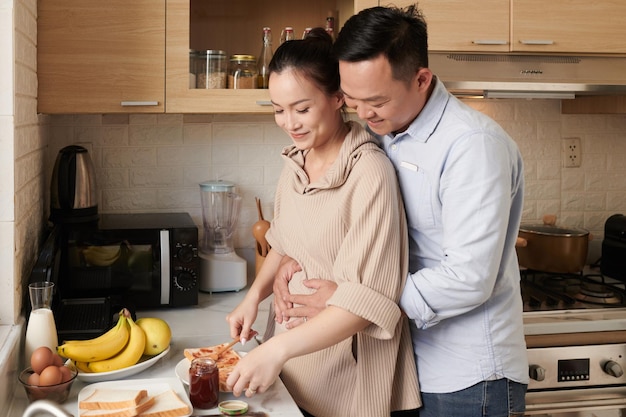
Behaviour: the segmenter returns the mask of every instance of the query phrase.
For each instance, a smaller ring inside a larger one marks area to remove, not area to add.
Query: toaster
[[[604,237],[602,245],[601,274],[621,281],[626,283],[626,216],[621,214],[616,214],[609,217],[605,223]]]

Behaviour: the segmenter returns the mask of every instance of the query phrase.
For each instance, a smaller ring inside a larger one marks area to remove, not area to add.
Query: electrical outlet
[[[582,160],[582,153],[581,142],[580,138],[563,138],[562,141],[562,159],[564,167],[580,167]]]

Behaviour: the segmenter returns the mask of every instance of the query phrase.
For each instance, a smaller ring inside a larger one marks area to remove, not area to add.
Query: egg
[[[27,383],[30,385],[36,386],[39,385],[39,381],[40,379],[39,374],[35,373],[32,373],[28,378]]]
[[[63,375],[58,366],[50,365],[43,370],[40,374],[40,386],[48,386],[55,385],[61,383]]]
[[[45,346],[43,346],[34,350],[31,356],[30,361],[31,367],[35,373],[41,374],[44,369],[49,366],[54,364],[54,354],[51,349]]]
[[[63,358],[59,355],[55,353],[53,353],[53,364],[60,367],[64,365],[65,362]]]
[[[62,375],[62,379],[61,382],[66,382],[70,380],[72,376],[72,372],[71,371],[68,367],[64,366],[60,366],[59,369]]]

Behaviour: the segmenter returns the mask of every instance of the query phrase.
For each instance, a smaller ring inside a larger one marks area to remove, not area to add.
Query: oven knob
[[[191,270],[184,268],[174,277],[174,283],[177,288],[182,291],[188,291],[192,289],[196,286],[196,282],[197,280],[195,272]]]
[[[617,378],[619,378],[623,375],[623,371],[621,366],[616,362],[611,360],[609,360],[604,364],[603,369],[607,374]]]
[[[180,247],[177,252],[176,255],[179,260],[184,263],[188,263],[192,261],[194,257],[194,251],[192,247],[187,245]]]
[[[530,365],[529,368],[529,377],[534,380],[539,381],[543,381],[545,378],[545,369],[538,365]]]

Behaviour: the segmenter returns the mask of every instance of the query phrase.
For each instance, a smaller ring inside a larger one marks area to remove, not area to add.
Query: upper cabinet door
[[[291,0],[275,0],[263,2],[247,0],[167,0],[166,71],[167,75],[166,92],[166,113],[273,113],[267,89],[231,89],[227,88],[211,89],[194,88],[190,77],[189,51],[223,50],[229,56],[236,54],[258,55],[262,46],[262,31],[265,26],[270,27],[273,35],[273,51],[280,45],[281,30],[287,26],[293,27],[296,38],[301,38],[305,27],[325,26],[327,16],[335,17],[335,30],[338,30],[347,17],[353,15],[357,3],[363,7],[371,5],[371,1],[339,0],[323,0],[303,2]]]
[[[620,0],[602,0],[598,1],[580,0],[511,0],[512,8],[512,51],[518,51],[580,53],[626,53],[626,1]]]
[[[38,0],[38,111],[44,113],[76,113],[165,112],[165,0],[56,0],[52,1]]]
[[[460,0],[422,0],[417,3],[424,14],[428,26],[429,44],[429,51],[473,51],[496,52],[508,52],[510,47],[509,42],[509,26],[510,4],[509,0],[478,0],[474,1]],[[413,3],[409,1],[400,1],[398,5],[407,5]]]

